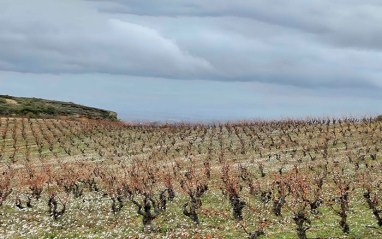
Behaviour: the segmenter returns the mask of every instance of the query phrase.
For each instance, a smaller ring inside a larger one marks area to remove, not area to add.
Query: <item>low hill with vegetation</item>
[[[7,116],[24,116],[33,118],[38,117],[50,118],[63,116],[68,117],[79,118],[83,117],[91,119],[103,119],[115,121],[117,120],[117,113],[111,111],[90,107],[84,106],[70,102],[65,102],[57,101],[35,98],[17,97],[5,95],[0,95],[0,115]]]

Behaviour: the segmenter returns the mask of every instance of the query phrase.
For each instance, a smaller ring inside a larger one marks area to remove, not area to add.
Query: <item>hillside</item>
[[[117,120],[117,113],[111,111],[90,107],[84,106],[70,102],[65,102],[57,101],[35,98],[17,97],[5,95],[0,95],[0,115],[13,116],[19,116],[40,117],[50,118],[63,116],[68,117],[72,117],[76,118],[85,117],[91,119],[105,119],[114,121]]]

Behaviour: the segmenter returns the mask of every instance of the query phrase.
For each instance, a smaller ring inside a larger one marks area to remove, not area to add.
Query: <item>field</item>
[[[297,120],[291,119],[276,121],[244,121],[229,123],[191,124],[135,124],[97,120],[39,119],[3,117],[0,122],[0,237],[5,238],[252,238],[382,238],[382,156],[380,151],[382,143],[382,121],[378,118],[329,118]]]

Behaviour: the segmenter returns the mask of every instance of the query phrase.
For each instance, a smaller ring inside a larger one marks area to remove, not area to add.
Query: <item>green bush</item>
[[[42,111],[37,108],[34,108],[29,106],[25,106],[15,112],[17,116],[18,115],[25,115],[32,114],[36,116],[39,116],[41,112]]]
[[[9,114],[9,110],[7,106],[5,105],[0,105],[0,115],[8,115]]]
[[[44,113],[50,115],[56,115],[58,113],[56,108],[52,106],[49,106],[42,109],[43,114]]]

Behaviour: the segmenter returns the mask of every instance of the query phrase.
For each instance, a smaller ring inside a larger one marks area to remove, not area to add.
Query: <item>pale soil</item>
[[[18,102],[14,100],[10,99],[5,99],[7,103],[15,105],[18,105]]]

